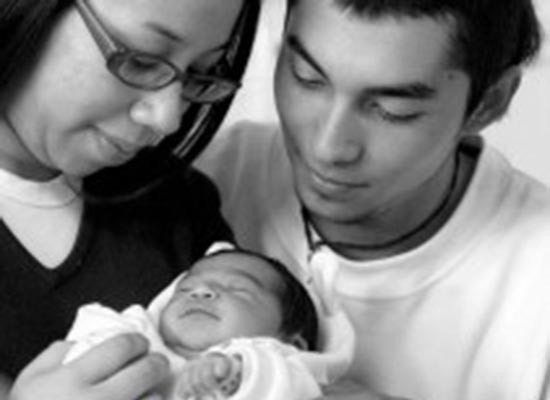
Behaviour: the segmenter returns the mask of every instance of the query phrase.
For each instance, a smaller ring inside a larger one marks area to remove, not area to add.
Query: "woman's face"
[[[106,69],[104,57],[74,6],[59,22],[49,40],[32,74],[15,95],[6,113],[10,125],[17,136],[16,146],[10,146],[8,158],[27,166],[26,174],[32,176],[60,173],[83,177],[105,167],[120,165],[133,157],[140,149],[151,144],[156,136],[172,134],[179,126],[181,116],[187,104],[180,96],[181,84],[177,82],[156,91],[146,91],[126,86]],[[214,63],[221,55],[242,5],[242,0],[89,0],[89,3],[112,36],[131,49],[162,56],[184,71],[190,68],[203,70]]]

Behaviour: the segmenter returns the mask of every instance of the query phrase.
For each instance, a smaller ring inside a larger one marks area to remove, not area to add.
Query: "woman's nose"
[[[136,123],[147,127],[159,136],[166,136],[175,132],[179,127],[181,122],[181,118],[189,103],[183,100],[181,96],[181,83],[175,82],[164,88],[152,91],[144,91],[140,98],[133,104],[130,110],[130,117]]]

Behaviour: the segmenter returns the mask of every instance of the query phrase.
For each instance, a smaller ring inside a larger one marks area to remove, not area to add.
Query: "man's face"
[[[275,85],[277,104],[283,127],[287,149],[293,167],[295,184],[298,195],[313,215],[341,223],[352,222],[387,212],[439,194],[434,192],[433,182],[447,169],[461,134],[470,82],[468,76],[448,63],[453,25],[452,21],[423,18],[372,18],[353,15],[335,6],[333,0],[301,0],[291,10],[287,26],[285,44],[278,63]]]

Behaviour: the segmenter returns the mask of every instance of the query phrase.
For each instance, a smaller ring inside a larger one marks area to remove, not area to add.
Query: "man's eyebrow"
[[[436,89],[422,82],[411,82],[409,83],[374,86],[369,86],[362,91],[367,97],[395,97],[422,100],[433,98],[436,94]]]
[[[287,43],[289,47],[309,64],[321,75],[326,78],[326,75],[323,69],[304,46],[296,35],[290,34],[287,39]]]
[[[422,82],[409,82],[409,83],[373,86],[366,87],[363,91],[367,97],[396,97],[423,100],[434,97],[436,93],[436,89]],[[288,46],[295,52],[298,54],[320,74],[326,78],[326,74],[323,69],[300,41],[297,36],[290,34],[287,39]]]

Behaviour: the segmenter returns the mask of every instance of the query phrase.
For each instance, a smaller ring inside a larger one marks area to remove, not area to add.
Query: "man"
[[[264,127],[242,124],[218,139],[200,162],[220,186],[227,216],[243,245],[267,252],[294,266],[304,282],[316,281],[320,271],[333,277],[325,289],[343,303],[356,329],[358,341],[354,364],[348,375],[369,389],[356,399],[401,397],[413,400],[487,400],[548,399],[550,395],[550,190],[512,168],[497,151],[489,147],[478,133],[505,113],[521,79],[521,67],[537,53],[541,38],[531,2],[522,0],[446,1],[290,0],[284,44],[278,63],[275,90],[281,127]]]

